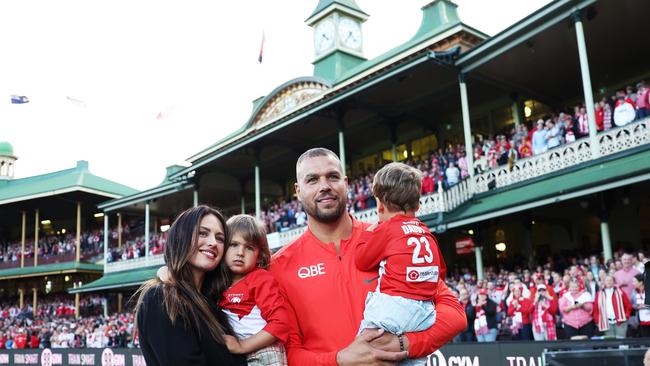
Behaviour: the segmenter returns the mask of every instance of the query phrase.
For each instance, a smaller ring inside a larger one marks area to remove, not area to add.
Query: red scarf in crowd
[[[548,300],[544,299],[535,304],[534,307],[532,323],[536,333],[542,333],[543,329],[546,329],[547,340],[557,340],[555,324],[555,319],[553,315],[549,313],[550,304]]]
[[[595,301],[597,305],[594,311],[594,318],[600,331],[605,331],[609,329],[609,322],[607,316],[607,304],[606,306],[607,296],[604,288],[597,292]],[[619,288],[615,287],[612,296],[612,301],[616,322],[619,323],[627,321],[626,308],[624,302],[622,291]]]
[[[475,332],[477,336],[485,334],[487,334],[489,331],[487,323],[487,319],[486,314],[482,307],[478,306],[476,308],[476,316],[474,322],[474,326]]]

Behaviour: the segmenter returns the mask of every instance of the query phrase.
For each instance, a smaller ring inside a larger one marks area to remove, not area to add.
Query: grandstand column
[[[24,290],[23,288],[19,288],[18,290],[19,296],[19,308],[23,309],[22,308],[24,305]]]
[[[77,211],[76,232],[76,261],[78,262],[80,261],[81,247],[81,202],[77,202]]]
[[[256,155],[254,171],[255,185],[255,214],[258,219],[261,219],[261,187],[260,176],[259,157]]]
[[[147,201],[145,205],[145,254],[145,258],[149,256],[149,241],[150,227],[149,229],[150,223],[150,205],[148,201]]]
[[[607,219],[607,217],[604,213],[601,217],[601,222],[600,226],[601,230],[601,237],[603,248],[604,261],[605,263],[609,260],[613,258],[610,233],[609,230],[609,225]]]
[[[199,204],[199,188],[198,183],[196,183],[194,184],[193,195],[193,207],[197,207]]]
[[[108,255],[108,249],[109,229],[109,213],[105,211],[104,220],[104,272],[106,269],[106,267]]]
[[[468,97],[465,78],[465,74],[459,74],[459,83],[461,102],[461,107],[462,113],[465,144],[467,165],[470,178],[474,176],[474,157],[472,145],[472,139],[470,123],[470,119]],[[473,186],[472,184],[473,180],[470,180],[470,192],[473,192]]]
[[[521,107],[518,95],[516,94],[511,95],[512,101],[512,107],[511,107],[513,119],[516,128],[517,127],[518,128],[522,121]]]
[[[122,242],[122,217],[120,213],[117,213],[118,225],[118,248],[121,248]]]
[[[483,273],[482,251],[480,246],[475,246],[474,252],[475,251],[476,264],[477,278],[480,280],[482,280],[484,276]]]
[[[241,201],[241,214],[245,214],[245,198],[242,192]]]
[[[39,211],[37,208],[35,211],[35,224],[34,245],[34,251],[33,256],[34,254],[34,266],[38,266],[38,245],[39,225]]]
[[[118,313],[120,313],[122,312],[123,300],[123,294],[120,292],[118,292],[117,297],[118,295],[117,309]]]
[[[396,123],[392,122],[389,125],[390,130],[391,152],[391,158],[393,162],[397,162],[398,160],[397,143],[397,128]]]
[[[75,317],[78,318],[80,317],[80,295],[79,293],[75,293]]]
[[[596,158],[600,156],[599,145],[597,137],[597,128],[595,118],[595,107],[593,98],[593,94],[589,68],[587,51],[582,20],[582,11],[578,10],[572,14],[575,25],[578,49],[581,72],[582,76],[584,97],[587,112],[589,127],[590,149],[591,147],[592,158]]]
[[[345,143],[344,128],[342,120],[342,117],[339,116],[339,129],[338,133],[339,153],[339,157],[341,162],[343,175],[347,175],[346,172],[346,164],[345,147]]]
[[[33,295],[33,314],[36,314],[37,312],[37,306],[38,294],[38,290],[35,286],[33,289],[32,287]]]
[[[24,266],[24,254],[25,250],[26,230],[26,212],[22,210],[22,219],[21,240],[21,268],[25,267]]]

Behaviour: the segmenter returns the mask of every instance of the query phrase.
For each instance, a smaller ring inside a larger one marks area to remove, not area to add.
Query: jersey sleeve
[[[290,312],[289,305],[280,289],[278,284],[273,275],[263,270],[259,270],[256,274],[254,285],[255,293],[255,303],[260,309],[262,317],[268,323],[263,329],[286,344],[290,330]]]
[[[445,282],[439,282],[436,293],[434,296],[434,301],[436,308],[436,320],[433,326],[423,332],[407,333],[406,335],[409,341],[410,347],[409,357],[414,358],[423,357],[432,353],[450,341],[459,333],[467,328],[467,320],[465,312],[462,306],[458,300],[444,283]]]
[[[376,268],[379,264],[386,256],[385,250],[390,237],[387,223],[380,223],[371,231],[364,230],[361,235],[359,241],[356,245],[355,254],[356,252],[355,263],[358,269],[364,271],[370,271]]]

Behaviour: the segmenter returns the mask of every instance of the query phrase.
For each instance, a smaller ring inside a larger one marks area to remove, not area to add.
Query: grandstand
[[[611,38],[614,31],[624,30],[629,34],[643,34],[649,3],[631,0],[556,0],[492,37],[460,21],[455,4],[448,0],[435,0],[422,7],[422,24],[410,40],[371,60],[364,58],[360,46],[337,41],[328,48],[315,50],[314,74],[290,80],[253,102],[251,115],[239,130],[188,158],[189,166],[169,166],[164,182],[146,191],[90,197],[87,192],[82,205],[89,215],[96,204],[103,214],[103,224],[92,216],[85,225],[103,232],[104,275],[93,282],[84,277],[80,286],[68,286],[70,294],[100,293],[109,300],[109,308],[121,311],[124,297],[153,275],[163,262],[164,233],[178,211],[202,203],[220,207],[226,214],[253,213],[262,219],[276,202],[292,202],[296,158],[308,148],[322,145],[338,153],[350,180],[367,176],[389,161],[402,161],[416,165],[449,152],[465,154],[467,177],[456,184],[442,183],[422,197],[418,217],[436,232],[449,267],[473,267],[480,280],[484,275],[484,266],[522,266],[532,268],[550,258],[597,254],[603,263],[613,258],[615,250],[647,250],[650,245],[650,232],[645,222],[650,222],[650,119],[643,116],[605,128],[598,127],[596,102],[604,98],[609,104],[613,95],[650,77],[645,51],[634,37]],[[537,120],[557,120],[561,112],[578,121],[579,105],[584,105],[584,134],[536,154],[506,158],[504,163],[488,164],[480,151],[485,140],[497,142],[522,128],[531,133]],[[0,198],[5,234],[15,243],[22,213],[39,208],[43,219],[64,200],[28,201],[21,206],[9,206]],[[306,24],[315,28],[329,17],[349,17],[360,24],[369,17],[352,1],[321,0]],[[304,233],[305,226],[280,227],[267,236],[274,250],[285,245]],[[368,207],[351,213],[359,220],[377,221],[375,209]],[[529,352],[513,346],[509,357],[540,357],[540,346]],[[37,276],[48,275],[40,261]],[[73,211],[79,195],[65,208]],[[11,269],[21,277],[25,269]],[[77,248],[75,266],[81,266]],[[94,267],[96,279],[101,271]]]
[[[103,213],[96,208],[98,203],[132,194],[137,190],[91,174],[87,161],[78,161],[74,168],[26,178],[13,179],[17,158],[11,145],[3,141],[0,145],[0,304],[15,304],[21,310],[25,305],[36,310],[42,301],[47,302],[54,298],[61,299],[68,298],[67,289],[77,287],[101,277],[103,270],[103,247],[101,219]],[[75,313],[79,315],[79,295],[75,295]]]

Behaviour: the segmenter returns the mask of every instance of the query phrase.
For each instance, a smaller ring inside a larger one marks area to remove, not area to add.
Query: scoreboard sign
[[[456,253],[460,255],[472,254],[474,252],[475,244],[472,238],[464,238],[456,241]]]

